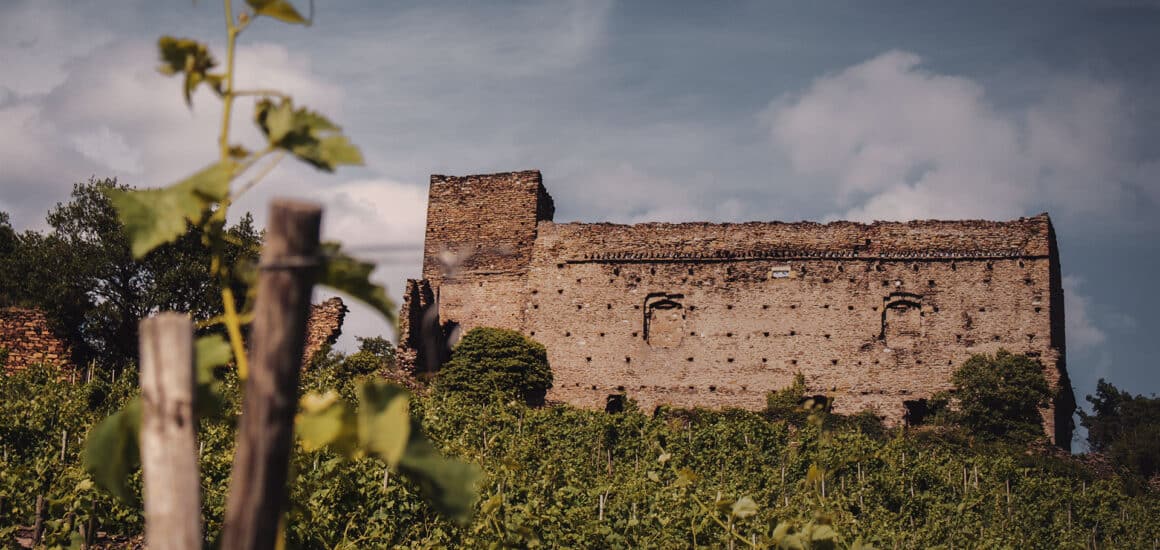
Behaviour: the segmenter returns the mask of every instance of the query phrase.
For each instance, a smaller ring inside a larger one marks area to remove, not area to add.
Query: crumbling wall
[[[333,297],[319,304],[312,305],[307,324],[306,335],[306,342],[303,355],[303,366],[305,367],[315,355],[326,347],[333,346],[341,334],[342,325],[346,315],[349,311],[340,297]]]
[[[70,353],[67,340],[57,335],[52,329],[49,321],[43,312],[29,308],[8,307],[0,309],[0,353],[7,357],[3,363],[7,371],[21,370],[33,365],[43,363],[60,366],[69,365]]]
[[[589,408],[604,408],[610,395],[627,395],[648,409],[656,405],[762,408],[767,393],[790,385],[796,372],[805,375],[810,392],[832,396],[837,413],[871,410],[891,423],[901,422],[935,393],[950,388],[951,373],[971,355],[1004,349],[1037,357],[1059,397],[1043,414],[1047,431],[1062,447],[1069,444],[1074,401],[1064,364],[1062,291],[1057,248],[1049,218],[1045,214],[1011,221],[955,221],[709,224],[557,224],[541,219],[535,228],[531,256],[525,268],[512,264],[506,270],[464,269],[451,278],[429,280],[442,322],[520,330],[547,346],[556,384],[547,397]],[[489,212],[486,226],[503,226],[505,218],[530,219],[536,203],[529,201]],[[428,217],[429,231],[459,202],[475,204],[472,192],[454,199],[446,187]],[[495,175],[486,180],[498,187],[510,175]],[[477,217],[483,207],[473,206],[463,211]],[[463,235],[466,242],[478,242],[479,236]]]

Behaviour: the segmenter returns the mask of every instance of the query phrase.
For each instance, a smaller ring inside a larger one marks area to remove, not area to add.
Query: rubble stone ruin
[[[833,397],[834,411],[846,415],[870,409],[891,424],[921,422],[928,397],[951,388],[951,373],[973,354],[1006,350],[1038,358],[1057,397],[1043,413],[1047,433],[1059,446],[1070,446],[1074,398],[1065,367],[1063,291],[1054,229],[1047,214],[1010,221],[831,222],[671,223],[553,223],[554,204],[537,170],[486,175],[431,177],[422,280],[409,280],[402,311],[401,357],[423,364],[424,347],[419,327],[467,330],[484,325],[518,330],[546,345],[555,380],[547,398],[587,408],[605,408],[612,396],[628,396],[648,411],[655,406],[763,408],[767,392],[790,386],[796,373],[804,374],[809,392]]]
[[[0,309],[0,364],[6,372],[13,372],[41,363],[68,368],[73,366],[67,339],[53,330],[50,322],[42,311],[34,308],[9,307]],[[303,367],[307,366],[314,355],[333,346],[341,334],[342,325],[348,309],[340,297],[333,297],[319,304],[312,305],[307,325],[303,359]]]

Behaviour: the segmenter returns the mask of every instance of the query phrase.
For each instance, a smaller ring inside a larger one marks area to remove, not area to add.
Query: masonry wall
[[[33,365],[44,363],[58,365],[69,364],[70,354],[66,340],[58,336],[54,333],[48,320],[42,312],[36,309],[11,307],[0,309],[0,350],[6,354],[5,368],[10,371],[21,370]]]
[[[1054,234],[1047,215],[1006,222],[813,223],[679,224],[537,224],[527,266],[517,278],[481,269],[465,270],[452,279],[432,282],[441,320],[466,328],[494,326],[521,330],[547,347],[556,383],[547,397],[590,408],[603,408],[609,395],[625,394],[649,409],[656,405],[762,408],[767,393],[790,385],[796,372],[805,374],[810,391],[834,397],[835,411],[845,414],[870,409],[893,424],[917,413],[920,401],[949,388],[951,372],[971,355],[1005,349],[1038,357],[1059,397],[1053,407],[1043,411],[1047,431],[1064,447],[1069,443],[1074,402],[1064,364],[1062,292]],[[508,214],[522,220],[530,216],[525,210]]]
[[[307,322],[306,339],[303,356],[303,366],[307,366],[314,355],[326,348],[335,344],[341,335],[341,331],[345,316],[349,311],[340,297],[333,297],[321,303],[312,305],[309,317]]]

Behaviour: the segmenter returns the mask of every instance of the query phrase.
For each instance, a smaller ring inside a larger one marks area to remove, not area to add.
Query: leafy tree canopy
[[[1086,399],[1092,404],[1093,415],[1080,410],[1081,423],[1088,431],[1088,442],[1093,451],[1105,453],[1117,464],[1146,479],[1160,473],[1160,398],[1135,395],[1119,389],[1100,378],[1095,396],[1088,395]]]
[[[198,321],[220,315],[222,309],[218,289],[209,275],[210,250],[202,244],[202,232],[195,228],[174,242],[157,248],[139,260],[133,258],[124,225],[120,222],[105,191],[131,189],[113,179],[92,180],[74,185],[69,203],[58,203],[45,218],[51,229],[46,232],[29,231],[17,235],[8,224],[6,214],[0,220],[0,301],[5,305],[38,307],[44,310],[71,339],[79,361],[95,360],[104,365],[122,364],[135,356],[138,320],[160,310],[187,311]],[[227,261],[243,264],[255,262],[261,237],[248,214],[227,230],[229,237],[223,254]],[[243,280],[234,280],[237,295],[244,296]]]
[[[1044,435],[1040,408],[1047,406],[1052,395],[1039,362],[1029,357],[1000,350],[994,355],[973,355],[951,376],[960,407],[955,420],[971,431],[988,439],[1007,439],[1017,441],[1029,441]]]
[[[522,399],[533,404],[542,402],[545,393],[552,385],[552,375],[544,346],[515,331],[503,329],[483,327],[469,331],[453,351],[451,359],[441,369],[435,379],[435,388],[439,391],[461,392],[473,397],[485,399],[498,396],[507,399]]]

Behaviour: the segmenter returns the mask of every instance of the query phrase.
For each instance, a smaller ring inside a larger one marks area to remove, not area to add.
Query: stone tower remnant
[[[1047,434],[1061,447],[1069,447],[1075,403],[1065,365],[1063,290],[1055,234],[1047,213],[1011,221],[810,222],[692,223],[553,223],[554,205],[538,170],[484,175],[431,177],[422,280],[408,280],[399,355],[421,363],[424,351],[413,329],[419,325],[440,327],[440,337],[484,325],[521,331],[546,346],[556,382],[547,398],[587,408],[604,408],[610,396],[628,395],[647,410],[657,405],[762,408],[768,392],[790,386],[796,373],[803,373],[810,392],[832,396],[834,412],[849,414],[869,409],[890,423],[919,423],[929,397],[951,387],[951,373],[971,355],[1004,349],[1038,358],[1057,397],[1043,413]]]

